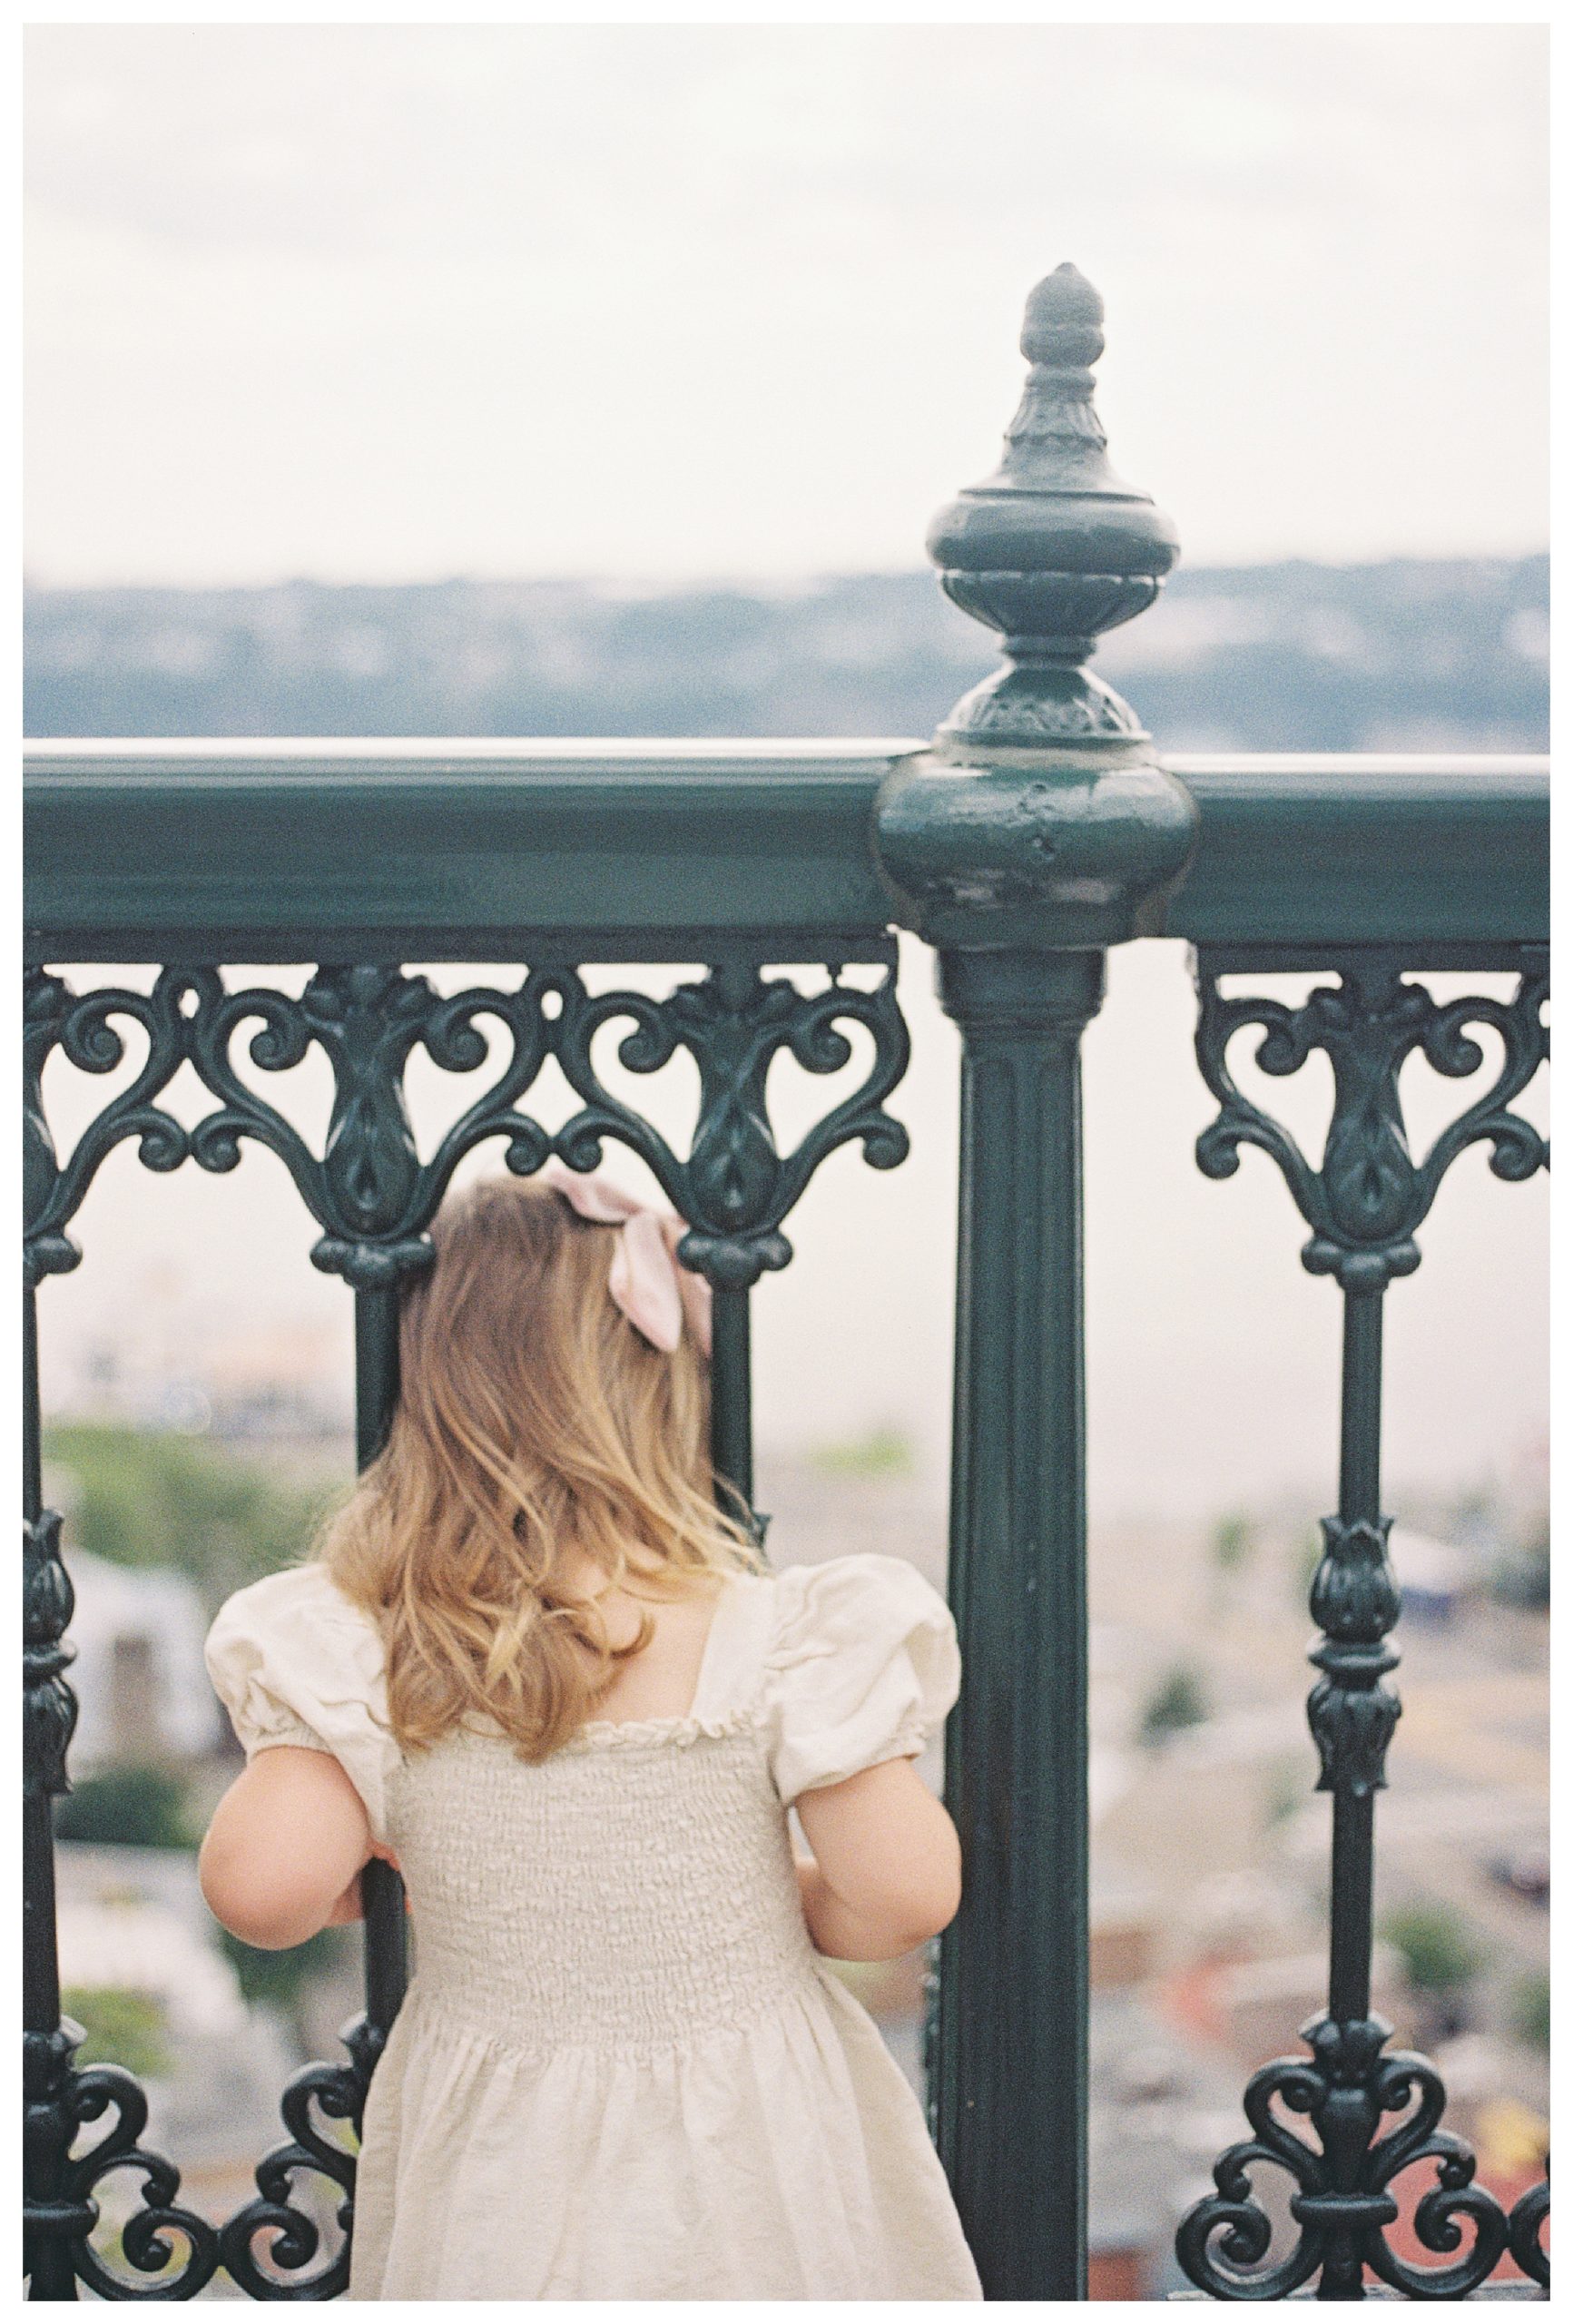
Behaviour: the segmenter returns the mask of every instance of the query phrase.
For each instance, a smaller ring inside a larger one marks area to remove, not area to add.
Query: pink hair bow
[[[620,1226],[607,1286],[614,1304],[650,1344],[665,1354],[676,1350],[685,1319],[700,1351],[707,1359],[711,1353],[711,1288],[706,1279],[679,1264],[675,1248],[688,1228],[675,1214],[650,1208],[599,1174],[573,1173],[554,1156],[539,1174],[546,1184],[565,1198],[576,1214],[590,1222]]]

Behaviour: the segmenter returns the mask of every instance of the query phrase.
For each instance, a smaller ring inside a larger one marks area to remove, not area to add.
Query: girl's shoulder
[[[388,1723],[385,1659],[381,1637],[373,1617],[346,1597],[321,1564],[311,1563],[270,1575],[233,1594],[222,1606],[208,1634],[205,1655],[210,1678],[248,1755],[282,1744],[325,1750],[339,1758],[366,1801],[375,1829],[380,1831],[385,1785],[399,1757]]]
[[[900,1558],[862,1552],[759,1576],[739,1575],[717,1613],[716,1655],[703,1691],[712,1703],[752,1690],[770,1738],[772,1769],[783,1800],[840,1780],[883,1759],[918,1755],[953,1704],[959,1686],[959,1659],[953,1620],[942,1598],[914,1567]]]
[[[344,1594],[323,1564],[311,1562],[270,1574],[233,1593],[222,1605],[209,1631],[206,1650],[210,1672],[239,1665],[250,1669],[267,1665],[320,1670],[330,1665],[342,1688],[353,1676],[376,1694],[383,1686],[383,1648],[379,1631],[373,1618]]]

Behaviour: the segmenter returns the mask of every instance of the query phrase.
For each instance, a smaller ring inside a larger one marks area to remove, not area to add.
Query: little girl
[[[917,2102],[870,2020],[822,1960],[894,1958],[947,1925],[960,1896],[957,1833],[911,1764],[958,1693],[959,1651],[943,1601],[901,1561],[862,1554],[768,1574],[742,1527],[716,1510],[707,1445],[708,1288],[674,1260],[681,1224],[557,1167],[541,1180],[489,1182],[450,1202],[435,1226],[436,1264],[403,1300],[400,1403],[388,1443],[309,1563],[238,1592],[212,1627],[208,1666],[250,1759],[216,1813],[200,1860],[203,1893],[219,1920],[251,1945],[285,1947],[359,1911],[359,1871],[374,1854],[397,1863],[408,1885],[418,1969],[374,2076],[360,2148],[349,2297],[378,2299],[980,2299],[980,2285]],[[793,1804],[813,1857],[795,1860],[786,1815]]]

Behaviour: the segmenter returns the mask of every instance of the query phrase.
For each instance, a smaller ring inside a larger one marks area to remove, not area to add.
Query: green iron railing
[[[1102,309],[1067,268],[1034,292],[1022,343],[1033,367],[999,472],[942,515],[929,539],[949,595],[1002,634],[1008,661],[929,744],[55,743],[27,756],[25,1707],[25,2143],[27,2260],[33,2298],[191,2298],[222,2267],[254,2299],[330,2299],[345,2287],[354,2162],[326,2125],[354,2124],[404,1986],[404,1915],[397,1875],[370,1868],[364,2014],[346,2032],[347,2062],[303,2069],[282,2100],[289,2141],[259,2164],[257,2198],[220,2227],[180,2206],[178,2171],[141,2147],[147,2105],[128,2073],[74,2064],[80,2032],[59,2015],[51,1812],[67,1780],[70,1585],[39,1474],[35,1290],[79,1260],[70,1226],[101,1161],[128,1138],[150,1169],[232,1169],[247,1139],[280,1157],[320,1232],[312,1257],[354,1292],[359,1458],[374,1453],[394,1407],[398,1285],[429,1257],[426,1231],[456,1165],[479,1142],[501,1138],[508,1167],[595,1167],[609,1139],[638,1153],[692,1226],[683,1254],[716,1288],[716,1469],[750,1498],[749,1289],[791,1256],[782,1228],[821,1160],[850,1139],[878,1168],[901,1161],[907,1135],[882,1109],[907,1061],[891,925],[927,940],[964,1048],[951,1574],[966,1679],[946,1739],[947,1793],[967,1854],[966,1900],[942,1944],[929,2045],[931,2120],[989,2298],[1079,2299],[1086,2291],[1087,1914],[1080,1037],[1099,1006],[1107,947],[1149,934],[1189,937],[1196,950],[1200,1068],[1221,1108],[1197,1155],[1209,1176],[1230,1176],[1246,1142],[1273,1157],[1311,1232],[1305,1264],[1338,1282],[1345,1307],[1341,1489],[1315,1581],[1311,1727],[1334,1814],[1329,2008],[1245,2094],[1250,2129],[1178,2237],[1186,2273],[1215,2298],[1361,2298],[1370,2279],[1415,2298],[1468,2294],[1509,2253],[1531,2287],[1546,2285],[1544,2186],[1505,2216],[1441,2122],[1441,2083],[1370,2010],[1373,1805],[1395,1719],[1392,1584],[1379,1487],[1381,1321],[1387,1285],[1418,1264],[1416,1235],[1455,1156],[1482,1139],[1499,1178],[1527,1178],[1546,1158],[1539,1135],[1510,1108],[1545,1055],[1548,769],[1529,759],[1157,758],[1132,712],[1084,666],[1098,633],[1150,604],[1175,552],[1166,519],[1109,472],[1090,397]],[[1227,1053],[1240,1033],[1272,1075],[1326,1055],[1336,1094],[1320,1166],[1235,1086]],[[591,1047],[608,1024],[634,1074],[686,1051],[699,1070],[700,1114],[686,1155],[601,1081]],[[1483,1063],[1471,1027],[1500,1039],[1498,1078],[1416,1161],[1398,1095],[1406,1059],[1464,1078]],[[851,1061],[847,1026],[871,1037],[866,1078],[783,1153],[766,1101],[774,1057],[830,1075]],[[129,1038],[146,1045],[141,1067],[63,1157],[44,1117],[41,1077],[53,1054],[91,1075],[122,1065]],[[423,1163],[405,1105],[405,1070],[418,1050],[439,1068],[495,1076]],[[318,1152],[259,1085],[318,1049],[333,1069],[332,1117]],[[585,985],[594,961],[706,963],[664,999]],[[1403,2262],[1388,2245],[1395,2177],[1418,2161],[1435,2165],[1412,2224],[1435,2269]],[[113,2267],[92,2243],[103,2181],[137,2172],[143,2196]],[[525,961],[516,982],[441,995],[406,961]],[[1515,998],[1436,1001],[1416,975],[1459,967],[1516,976]],[[1277,2257],[1251,2181],[1259,2165],[1292,2178],[1295,2241]],[[70,990],[50,962],[156,963],[152,988]],[[1221,978],[1316,970],[1306,1002],[1223,996]],[[225,981],[231,962],[317,964],[300,997]],[[523,1108],[550,1060],[579,1106],[555,1134]],[[160,1101],[187,1066],[215,1102],[191,1128]],[[342,2198],[333,2249],[300,2203],[313,2173]],[[797,962],[832,971],[819,990],[765,969]]]

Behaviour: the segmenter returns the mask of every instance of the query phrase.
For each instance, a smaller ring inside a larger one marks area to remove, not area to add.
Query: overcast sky
[[[1172,511],[1192,561],[1529,551],[1546,543],[1546,30],[1531,26],[74,26],[29,34],[29,565],[39,582],[384,579],[583,573],[659,581],[911,566],[934,507],[991,467],[1020,381],[1015,332],[1032,281],[1069,256],[1102,288],[1110,313],[1102,404],[1117,465]]]

